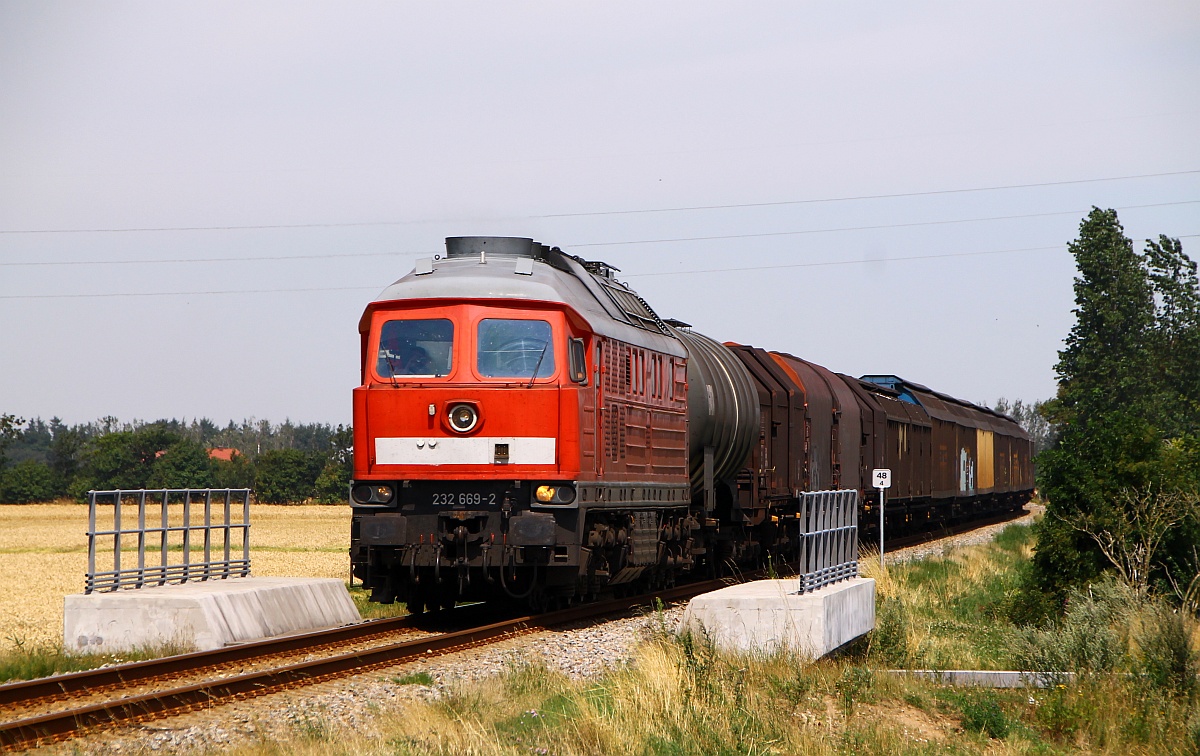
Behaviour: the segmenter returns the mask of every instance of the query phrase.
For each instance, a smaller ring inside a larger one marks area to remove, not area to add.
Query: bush
[[[1141,664],[1147,682],[1154,688],[1173,695],[1190,698],[1197,692],[1197,675],[1200,671],[1200,664],[1191,646],[1189,620],[1183,614],[1161,605],[1152,610],[1151,618],[1141,640]]]
[[[323,467],[322,456],[293,449],[270,450],[259,455],[255,462],[255,495],[258,501],[266,503],[288,503],[304,501],[313,497],[315,492],[315,482]]]
[[[27,460],[0,471],[0,503],[29,503],[53,500],[58,492],[54,472],[46,464],[31,460]]]
[[[344,466],[334,461],[328,461],[315,482],[315,496],[318,502],[324,504],[348,503],[350,476]]]
[[[1006,738],[1012,728],[1012,723],[1000,703],[999,695],[989,690],[972,690],[948,695],[959,710],[962,718],[963,729],[979,732],[991,738],[1002,739]]]
[[[240,454],[234,454],[230,460],[212,459],[210,463],[213,483],[213,487],[234,489],[247,488],[254,488],[254,468],[251,462],[244,456]]]
[[[154,461],[147,483],[148,488],[206,488],[212,485],[212,476],[210,460],[206,449],[201,444],[184,438],[170,446]]]
[[[1136,609],[1135,601],[1125,587],[1113,581],[1105,581],[1089,588],[1072,590],[1067,601],[1067,610],[1061,622],[1048,629],[1026,628],[1017,635],[1013,655],[1024,670],[1040,673],[1052,682],[1061,679],[1062,673],[1072,672],[1083,676],[1111,672],[1119,668],[1126,661],[1128,643],[1113,625]]]
[[[901,597],[882,597],[877,603],[877,618],[876,627],[871,634],[870,649],[872,654],[877,654],[883,663],[897,667],[904,668],[914,661],[908,645],[911,623],[910,610]]]

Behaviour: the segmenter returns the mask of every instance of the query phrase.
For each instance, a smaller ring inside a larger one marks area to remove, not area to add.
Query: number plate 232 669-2
[[[480,507],[495,506],[500,503],[499,498],[496,493],[465,492],[436,492],[431,494],[432,499],[430,503],[434,506],[451,506]]]

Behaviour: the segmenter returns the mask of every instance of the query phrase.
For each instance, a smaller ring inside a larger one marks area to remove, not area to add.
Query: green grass
[[[1010,605],[1021,584],[1021,574],[1027,565],[1034,538],[1028,526],[1014,525],[1004,529],[993,543],[946,553],[940,557],[889,566],[885,573],[872,561],[863,562],[865,574],[877,580],[877,629],[867,641],[872,661],[888,666],[910,668],[1012,669],[1015,662],[1013,651],[1017,630],[1007,619]]]
[[[349,593],[363,619],[380,619],[408,615],[406,605],[402,603],[385,604],[373,603],[369,601],[370,592],[360,586],[348,586]]]
[[[90,670],[105,666],[157,658],[186,652],[190,649],[167,646],[140,649],[114,654],[69,653],[60,645],[29,647],[20,639],[11,639],[15,649],[0,655],[0,683],[34,679],[57,674]]]
[[[433,686],[435,682],[434,678],[426,672],[419,672],[402,676],[392,678],[392,682],[399,685],[410,685]]]

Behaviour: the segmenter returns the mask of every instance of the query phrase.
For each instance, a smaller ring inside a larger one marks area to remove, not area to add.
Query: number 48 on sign
[[[880,489],[886,489],[891,487],[891,473],[890,469],[873,469],[873,487]]]

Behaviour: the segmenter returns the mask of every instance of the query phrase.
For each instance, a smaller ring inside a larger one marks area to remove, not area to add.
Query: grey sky
[[[701,3],[65,3],[0,1],[0,411],[65,419],[191,417],[349,422],[351,389],[358,380],[357,320],[368,300],[455,234],[521,234],[612,264],[665,317],[680,318],[715,338],[786,351],[849,374],[892,372],[973,401],[1051,396],[1056,353],[1071,324],[1073,262],[1065,249],[1089,206],[1115,207],[1134,242],[1165,232],[1200,258],[1200,4],[1193,2],[877,3],[873,2]],[[919,193],[1190,171],[1180,175],[973,192]],[[615,212],[755,204],[760,206],[630,213]]]

